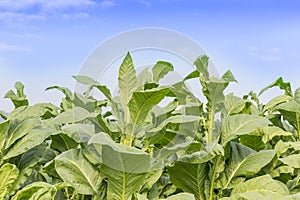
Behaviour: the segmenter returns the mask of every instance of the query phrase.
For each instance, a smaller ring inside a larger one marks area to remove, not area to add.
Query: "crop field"
[[[118,74],[118,83],[119,93],[114,97],[108,87],[86,76],[73,76],[75,80],[87,89],[81,94],[62,86],[50,86],[45,90],[55,90],[65,95],[59,106],[48,103],[39,103],[32,106],[24,91],[24,85],[20,82],[15,82],[15,88],[6,93],[5,98],[10,99],[15,109],[9,113],[0,113],[2,120],[0,124],[0,200],[139,200],[241,200],[296,200],[300,198],[300,88],[293,90],[289,83],[280,78],[264,88],[257,94],[252,91],[242,96],[224,92],[228,85],[237,81],[231,71],[227,71],[219,78],[210,75],[208,69],[209,57],[201,56],[194,62],[195,70],[183,79],[172,85],[163,85],[159,82],[175,68],[170,62],[158,61],[152,68],[148,68],[137,74],[129,52],[120,66]],[[261,103],[259,96],[272,87],[277,87],[283,92],[266,103]],[[205,102],[198,99],[194,93],[190,91],[186,84],[191,79],[197,80],[203,89],[197,92],[205,97]],[[92,93],[99,93],[104,98],[96,99]],[[164,99],[170,100],[163,104]]]

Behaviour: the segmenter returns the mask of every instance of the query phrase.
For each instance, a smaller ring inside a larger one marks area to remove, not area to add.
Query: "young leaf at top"
[[[153,81],[157,83],[168,73],[171,71],[175,70],[174,69],[173,65],[171,63],[163,61],[158,61],[152,69],[153,77]]]

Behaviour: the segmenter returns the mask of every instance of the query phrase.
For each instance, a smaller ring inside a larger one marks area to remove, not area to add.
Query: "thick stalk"
[[[296,113],[296,117],[297,129],[297,133],[298,141],[300,141],[300,118],[299,113]]]
[[[217,159],[215,163],[212,175],[210,187],[210,193],[209,200],[213,200],[214,198],[214,184],[216,176],[217,168],[221,159],[221,158],[220,154],[217,158]]]
[[[208,129],[207,144],[209,144],[213,142],[213,136],[214,122],[214,118],[215,112],[214,107],[212,107],[210,112],[209,115],[209,120]]]

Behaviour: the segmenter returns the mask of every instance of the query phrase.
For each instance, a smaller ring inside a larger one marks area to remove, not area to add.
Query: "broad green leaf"
[[[146,173],[129,173],[124,171],[120,171],[110,167],[106,165],[101,165],[100,171],[101,169],[101,171],[107,179],[108,183],[107,194],[107,200],[130,200],[132,199],[132,195],[142,187],[145,183],[147,175]]]
[[[13,184],[11,190],[10,195],[12,195],[26,182],[28,178],[32,173],[34,169],[37,164],[44,164],[49,161],[53,159],[55,157],[55,153],[53,149],[51,149],[47,143],[42,143],[42,144],[38,146],[31,149],[22,155],[18,164],[18,165],[20,172],[16,180]]]
[[[300,193],[292,195],[290,195],[285,197],[283,200],[300,200]]]
[[[35,128],[29,131],[28,134],[17,141],[11,146],[6,154],[3,158],[5,160],[19,155],[23,153],[24,153],[30,149],[39,145],[46,140],[49,136],[57,134],[57,132],[51,129],[40,127],[35,127]]]
[[[84,152],[86,156],[93,164],[97,165],[102,164],[107,166],[113,168],[118,171],[133,173],[144,173],[150,171],[150,158],[148,154],[136,148],[114,142],[108,134],[102,132],[94,135],[89,139],[87,150],[88,154],[86,154],[86,151]]]
[[[174,115],[176,116],[172,116],[163,121],[163,122],[156,127],[147,132],[149,133],[149,136],[160,131],[169,124],[181,124],[193,122],[197,122],[200,121],[201,118],[199,116],[187,115]]]
[[[13,183],[14,183],[18,176],[19,172],[18,168],[15,165],[7,163],[3,165],[2,165],[0,169],[0,200],[8,199],[6,198],[8,197]]]
[[[119,69],[118,79],[118,83],[120,95],[120,101],[125,113],[125,118],[124,120],[127,125],[129,122],[129,115],[127,105],[129,102],[131,98],[134,91],[136,90],[137,86],[136,71],[135,71],[132,59],[129,53],[128,53],[122,63]]]
[[[280,104],[276,107],[276,109],[283,110],[295,113],[299,113],[300,111],[300,103],[298,103],[298,102],[294,100],[290,100],[290,101]]]
[[[94,85],[100,84],[98,82],[87,76],[72,76],[76,81],[84,85],[89,85],[87,86]]]
[[[178,101],[180,105],[184,105],[189,103],[191,102],[195,103],[199,103],[200,102],[198,98],[190,91],[185,83],[181,81],[175,84],[170,87],[171,93],[168,94],[168,96],[175,97]]]
[[[0,152],[3,149],[5,144],[8,133],[9,128],[10,124],[10,121],[8,120],[5,121],[0,124]]]
[[[150,159],[149,155],[142,151],[135,148],[120,144],[114,142],[107,134],[103,133],[99,133],[91,137],[89,144],[86,151],[84,152],[86,157],[93,163],[96,165],[100,165],[100,170],[103,175],[107,178],[108,183],[107,200],[131,200],[133,194],[141,188],[145,183],[147,177],[147,173],[151,172],[150,163]]]
[[[150,110],[156,105],[169,93],[169,89],[167,88],[158,88],[160,89],[156,89],[144,91],[134,92],[128,104],[131,116],[133,120],[133,123],[136,124],[140,125],[144,124],[144,121],[147,117]]]
[[[230,94],[225,97],[225,105],[227,116],[234,114],[240,113],[244,108],[246,104],[246,102],[242,99],[233,95],[234,94]]]
[[[229,83],[230,82],[234,82],[238,83],[238,82],[235,78],[230,70],[227,70],[222,76],[222,80],[223,80]]]
[[[270,111],[274,110],[276,106],[277,106],[282,103],[284,103],[288,101],[292,100],[292,97],[288,95],[279,95],[281,96],[277,96],[272,99],[265,105],[263,109],[263,113],[267,111],[269,112]]]
[[[289,166],[295,168],[300,168],[300,154],[294,154],[283,158],[279,158],[280,161]]]
[[[6,143],[4,149],[7,149],[12,145],[18,140],[26,135],[34,128],[38,126],[41,122],[42,121],[37,118],[30,118],[20,123],[16,122],[13,119],[11,122],[11,129],[10,129],[6,139]]]
[[[13,200],[39,200],[54,199],[55,196],[57,191],[55,187],[47,183],[41,182],[35,182],[29,185],[28,185],[18,192],[12,199]]]
[[[255,130],[255,129],[267,126],[271,122],[266,118],[262,117],[253,115],[239,114],[231,116],[225,117],[222,123],[222,141],[223,145],[227,144],[229,141],[235,138],[240,135],[248,134]]]
[[[96,111],[95,110],[97,106],[97,101],[94,99],[92,99],[77,93],[74,93],[74,97],[72,101],[73,105],[73,107],[81,107],[85,109],[90,112]]]
[[[163,61],[158,61],[152,69],[153,77],[153,81],[157,83],[168,73],[171,71],[175,70],[174,69],[173,65],[171,63]]]
[[[183,191],[191,193],[195,195],[196,199],[205,199],[205,184],[208,178],[209,172],[209,167],[207,163],[198,164],[194,164],[181,162],[177,161],[179,162],[175,162],[174,166],[168,168],[168,174],[169,172],[171,182],[177,187],[183,190]]]
[[[93,118],[97,116],[97,113],[91,113],[86,110],[86,109],[79,107],[75,107],[73,108],[68,110],[60,114],[56,117],[52,119],[48,119],[50,120],[46,122],[48,126],[59,125],[65,124],[78,122],[89,118]]]
[[[281,89],[285,91],[285,95],[291,96],[291,97],[293,96],[292,93],[290,82],[284,82],[282,77],[279,78],[275,81],[266,87],[262,89],[259,93],[259,96],[267,90],[273,87],[277,86]]]
[[[180,194],[173,195],[167,198],[166,200],[195,200],[194,195],[189,193],[178,193]]]
[[[32,106],[23,106],[16,109],[9,113],[8,118],[9,119],[14,119],[15,121],[19,121],[19,123],[20,123],[25,120],[31,118],[41,118],[46,115],[45,114],[49,113],[54,116],[56,116],[58,113],[59,107],[56,106],[50,103],[39,103]]]
[[[281,166],[275,169],[270,172],[270,176],[273,178],[278,177],[280,177],[281,174],[293,174],[294,172],[294,168],[289,166]]]
[[[267,126],[269,127],[264,127],[256,129],[255,131],[250,134],[250,136],[254,136],[252,135],[258,136],[262,136],[262,142],[266,143],[274,138],[274,137],[279,136],[292,136],[292,133],[285,131],[282,129],[278,127],[274,126]]]
[[[251,179],[243,183],[236,186],[232,191],[230,198],[222,198],[222,200],[240,200],[238,199],[255,200],[259,199],[262,200],[280,200],[284,198],[285,196],[289,195],[289,192],[286,186],[282,183],[271,178],[270,175],[263,175],[265,176],[260,176],[256,178]]]
[[[59,134],[51,136],[51,148],[57,151],[62,152],[72,149],[73,149],[77,148],[79,143],[78,143],[73,139],[67,135],[62,133]]]
[[[223,155],[224,157],[224,150],[222,146],[222,145],[213,142],[207,145],[201,150],[193,153],[189,155],[186,155],[180,158],[179,157],[179,161],[187,163],[196,164],[204,163],[209,161],[219,155]]]
[[[93,195],[98,193],[102,179],[99,172],[83,155],[81,149],[73,149],[58,155],[55,159],[55,169],[59,175],[64,181],[64,182],[68,183],[74,187],[79,194]]]
[[[231,157],[229,161],[228,165],[225,170],[221,175],[219,181],[219,183],[224,189],[231,188],[234,186],[232,183],[236,177],[242,177],[240,176],[248,177],[252,176],[259,172],[263,167],[270,163],[273,158],[276,154],[274,150],[265,150],[257,152],[245,146],[241,145],[237,143],[231,142]]]
[[[278,141],[274,148],[277,152],[278,157],[282,155],[287,151],[290,149],[292,149],[296,151],[300,151],[300,141],[292,142],[284,142],[281,140],[279,141]]]
[[[198,57],[194,63],[194,64],[196,67],[199,73],[203,75],[206,80],[209,78],[208,66],[209,58],[209,56],[208,58],[205,54],[204,56]]]
[[[289,190],[292,194],[299,193],[300,185],[300,176],[298,176],[293,179],[288,181],[286,184]]]
[[[87,143],[91,136],[95,134],[95,129],[94,125],[86,124],[69,124],[67,125],[66,125],[61,128],[63,132],[78,143]]]

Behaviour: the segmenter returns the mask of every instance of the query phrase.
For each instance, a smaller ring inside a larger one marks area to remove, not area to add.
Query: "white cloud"
[[[113,1],[109,0],[105,0],[101,2],[100,1],[99,5],[101,8],[106,9],[112,7],[116,5]]]
[[[147,7],[151,7],[151,3],[149,1],[143,0],[139,0],[138,2],[146,6]]]
[[[19,23],[35,20],[41,20],[45,19],[45,16],[39,13],[40,14],[29,14],[18,12],[14,12],[10,11],[2,12],[0,10],[0,21],[2,21],[8,23],[17,22],[21,22]]]
[[[38,7],[42,9],[62,9],[72,7],[82,7],[95,5],[95,2],[91,0],[1,0],[0,3],[0,9],[2,9],[8,11],[21,11],[25,10],[29,8]]]
[[[8,44],[4,43],[0,43],[0,52],[16,51],[29,52],[30,50],[31,49],[21,46]]]
[[[282,54],[281,56],[282,49],[278,47],[267,48],[263,47],[254,46],[250,46],[245,49],[248,51],[248,55],[254,57],[255,57],[261,60],[266,61],[276,61],[281,60]]]
[[[89,17],[85,11],[91,7],[96,5],[95,0],[0,0],[0,21],[9,22],[15,22],[13,21],[22,22],[31,20],[44,19],[51,17],[61,17],[64,19],[69,19],[74,18],[76,19],[81,18],[85,18]],[[109,6],[109,1],[100,2],[104,5]]]

